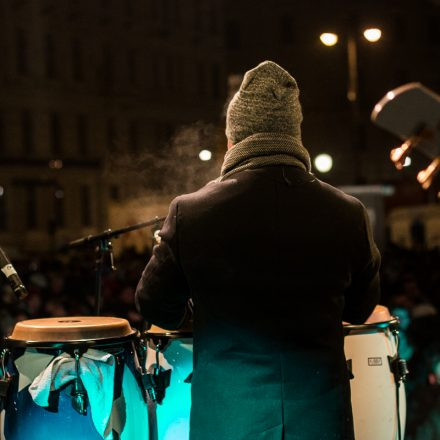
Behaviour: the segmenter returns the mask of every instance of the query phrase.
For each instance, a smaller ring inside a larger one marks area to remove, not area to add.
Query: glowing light
[[[4,187],[2,186],[0,186],[0,196],[1,198],[4,194]]]
[[[60,199],[64,198],[64,191],[61,189],[57,189],[54,194],[55,198]]]
[[[63,161],[59,159],[52,159],[54,160],[50,160],[48,166],[49,164],[49,168],[54,169],[62,169],[63,167]]]
[[[320,35],[320,39],[323,44],[327,46],[334,46],[338,41],[338,35],[334,33],[323,33]]]
[[[376,28],[368,28],[370,29],[366,29],[363,34],[366,39],[370,42],[375,42],[379,41],[382,35],[382,31],[380,29]]]
[[[431,163],[425,170],[422,170],[418,173],[417,178],[418,182],[422,185],[423,189],[428,189],[430,186],[434,177],[438,172],[440,169],[440,158],[435,158]]]
[[[211,160],[212,156],[212,155],[211,151],[207,150],[201,150],[199,154],[199,156],[200,160],[204,161],[208,161]]]
[[[386,97],[390,100],[394,99],[395,97],[395,93],[391,91],[389,91],[386,95]]]
[[[410,157],[406,157],[404,162],[403,167],[409,167],[411,165],[412,161]]]
[[[319,155],[314,159],[314,163],[315,167],[319,172],[324,173],[329,172],[332,168],[333,164],[333,160],[331,156],[327,154],[324,153]]]

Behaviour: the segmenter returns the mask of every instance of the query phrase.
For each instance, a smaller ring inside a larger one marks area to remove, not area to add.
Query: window
[[[213,4],[210,5],[209,14],[209,25],[210,33],[215,36],[218,32],[218,28],[219,28],[216,6]]]
[[[61,146],[61,131],[60,118],[57,113],[52,113],[50,116],[50,145],[51,153],[56,154],[60,154],[62,149]]]
[[[137,82],[137,70],[136,55],[136,51],[134,50],[130,50],[127,55],[128,76],[128,77],[130,84],[135,85]]]
[[[83,64],[83,56],[81,42],[75,38],[72,43],[72,73],[74,81],[81,81],[84,79]]]
[[[439,45],[440,43],[440,19],[437,17],[429,17],[428,26],[428,40],[431,45]]]
[[[114,201],[119,201],[120,199],[120,188],[116,185],[111,185],[109,189],[109,195],[111,200]]]
[[[405,20],[403,16],[398,15],[394,17],[394,38],[396,43],[399,44],[405,44],[407,41],[407,28]]]
[[[90,226],[92,222],[91,209],[91,196],[90,187],[87,185],[82,185],[80,188],[80,192],[81,214],[81,222],[83,226]]]
[[[137,121],[131,121],[129,125],[129,149],[134,150],[138,150],[139,146],[139,133]]]
[[[212,97],[215,98],[220,98],[221,94],[220,73],[220,68],[218,64],[214,64],[212,67]]]
[[[82,154],[86,155],[89,151],[89,130],[87,117],[83,114],[77,116],[77,133],[78,151]]]
[[[5,143],[5,133],[4,116],[1,112],[0,114],[0,156],[4,155],[6,146]]]
[[[65,218],[64,211],[65,213],[64,205],[65,207],[64,200],[64,191],[62,188],[58,187],[56,188],[55,188],[53,196],[54,196],[54,208],[55,222],[56,226],[60,227],[64,227],[65,225]]]
[[[194,21],[194,29],[197,31],[201,31],[202,27],[202,16],[201,5],[200,0],[193,0]]]
[[[280,37],[281,43],[288,45],[292,44],[294,40],[293,19],[291,16],[282,16],[280,20]]]
[[[17,72],[24,75],[28,73],[29,69],[28,60],[28,42],[26,33],[21,29],[16,30],[16,40]]]
[[[55,46],[54,39],[52,34],[46,34],[44,42],[44,53],[45,69],[45,73],[47,78],[55,78],[56,74],[56,63]]]
[[[166,61],[165,66],[166,72],[165,70],[166,76],[166,81],[167,87],[169,91],[174,91],[176,88],[176,82],[175,67],[172,59],[168,58]]]
[[[116,138],[115,140],[116,135],[115,122],[114,118],[110,118],[107,120],[106,127],[106,139],[107,147],[109,151],[114,151],[116,146]]]
[[[240,31],[241,29],[238,23],[234,21],[230,21],[226,23],[225,30],[225,43],[226,49],[233,50],[240,49],[241,45],[241,35]]]
[[[35,186],[27,185],[26,188],[26,227],[30,229],[36,228],[37,224],[37,209],[36,194],[36,190]]]
[[[4,186],[0,186],[0,230],[7,230],[7,210],[6,201],[5,190]]]
[[[198,92],[200,96],[201,96],[205,95],[206,91],[206,85],[205,68],[204,64],[199,64],[197,70],[197,78]]]
[[[22,112],[21,118],[22,134],[22,138],[23,152],[30,155],[34,150],[34,129],[32,117],[31,112],[27,110]]]
[[[114,80],[114,62],[113,58],[112,49],[109,45],[103,45],[103,51],[102,74],[102,79],[105,84],[109,87],[113,86]]]

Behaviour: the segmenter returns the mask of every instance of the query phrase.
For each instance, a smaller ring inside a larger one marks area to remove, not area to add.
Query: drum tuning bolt
[[[0,413],[4,409],[7,397],[9,387],[13,377],[9,375],[6,370],[6,363],[9,352],[7,349],[4,349],[0,356],[1,379],[0,377]]]
[[[72,406],[79,414],[83,415],[87,415],[87,403],[88,405],[87,397],[87,393],[83,384],[80,378],[79,368],[80,354],[79,349],[74,351],[75,364],[75,368],[76,378],[74,379],[71,393],[72,401]]]
[[[395,357],[388,356],[390,368],[392,373],[393,373],[395,380],[397,384],[403,381],[405,381],[409,373],[406,360],[399,357],[399,355],[393,356]]]

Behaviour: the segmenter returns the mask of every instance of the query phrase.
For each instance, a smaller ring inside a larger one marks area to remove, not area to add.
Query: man
[[[191,440],[290,440],[353,439],[353,432],[348,375],[343,349],[342,320],[362,324],[371,313],[379,298],[378,275],[380,256],[373,241],[365,208],[359,201],[320,181],[312,175],[309,154],[302,144],[300,126],[302,119],[298,88],[294,78],[277,64],[267,61],[246,73],[240,89],[229,104],[226,125],[228,148],[219,179],[194,193],[178,197],[173,202],[161,233],[162,241],[155,249],[138,285],[136,299],[143,316],[150,322],[168,329],[178,328],[184,320],[187,300],[192,297],[194,304],[194,363],[190,436]]]

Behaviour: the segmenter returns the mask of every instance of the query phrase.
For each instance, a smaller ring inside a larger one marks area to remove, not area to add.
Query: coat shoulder
[[[350,210],[357,212],[361,212],[366,209],[362,202],[357,198],[346,193],[340,189],[333,186],[318,179],[316,179],[317,184],[320,192],[322,192],[327,198],[335,203],[345,207]]]

